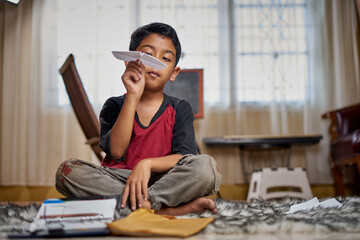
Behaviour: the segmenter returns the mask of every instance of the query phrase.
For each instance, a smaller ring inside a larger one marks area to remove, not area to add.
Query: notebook
[[[29,231],[23,233],[10,235],[7,237],[12,238],[27,238],[50,237],[65,237],[103,235],[110,234],[106,224],[114,220],[115,212],[120,209],[121,195],[116,195],[114,196],[100,196],[76,198],[52,199],[48,199],[43,202],[38,212],[29,227]]]

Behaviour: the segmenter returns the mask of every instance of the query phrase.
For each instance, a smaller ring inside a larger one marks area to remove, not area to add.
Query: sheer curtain
[[[56,168],[62,160],[72,157],[82,157],[91,160],[91,153],[84,145],[85,140],[69,106],[65,108],[52,107],[49,101],[46,97],[51,86],[51,79],[57,78],[57,68],[56,37],[56,30],[54,26],[54,19],[52,13],[54,9],[53,1],[21,1],[18,6],[14,6],[5,4],[3,9],[3,30],[4,42],[2,46],[3,52],[2,64],[3,70],[1,78],[2,82],[1,117],[1,168],[0,181],[2,185],[35,185],[39,186],[53,185]]]
[[[200,126],[200,138],[204,136],[218,136],[231,134],[322,134],[324,138],[318,145],[303,148],[298,146],[292,149],[292,157],[290,165],[296,167],[306,167],[308,174],[311,183],[325,184],[333,182],[329,164],[329,153],[328,122],[321,119],[321,114],[331,109],[360,101],[358,45],[358,25],[355,2],[351,0],[343,1],[308,0],[306,5],[307,11],[308,39],[308,76],[306,84],[305,101],[299,104],[283,99],[279,101],[275,100],[266,105],[252,105],[245,102],[238,103],[232,108],[225,109],[213,108],[207,109],[205,118]],[[238,149],[222,149],[207,149],[219,162],[224,174],[223,182],[243,182],[243,178],[239,164],[239,153],[233,154]],[[269,153],[258,156],[262,160],[272,158]],[[226,93],[231,93],[231,89],[224,89]]]
[[[74,53],[77,66],[88,94],[97,113],[108,96],[124,94],[120,78],[124,68],[122,63],[111,56],[111,50],[127,50],[131,32],[138,26],[156,21],[166,22],[177,30],[184,52],[179,64],[183,68],[204,68],[205,117],[195,121],[196,136],[202,152],[213,155],[222,169],[223,183],[242,183],[244,179],[241,173],[238,150],[234,148],[207,148],[202,143],[203,137],[242,134],[285,134],[320,133],[325,137],[319,145],[304,149],[300,148],[293,149],[291,166],[306,166],[312,183],[328,183],[332,181],[328,160],[327,125],[321,119],[321,113],[332,108],[359,101],[359,85],[358,58],[356,40],[357,26],[355,4],[352,0],[341,1],[309,0],[306,7],[309,21],[300,23],[308,26],[308,68],[304,102],[292,101],[279,97],[267,102],[242,100],[247,91],[243,91],[242,85],[248,78],[244,70],[248,70],[241,56],[248,54],[241,47],[242,8],[253,1],[217,0],[187,1],[183,0],[123,1],[64,1],[33,0],[20,2],[19,6],[1,5],[0,29],[4,34],[2,47],[1,72],[2,91],[1,96],[1,134],[0,185],[53,185],[56,168],[65,159],[72,157],[97,162],[90,148],[84,144],[85,139],[69,104],[62,80],[57,71],[69,53]],[[272,59],[276,58],[282,44],[273,45]],[[274,12],[285,9],[266,10],[266,16],[278,16]],[[270,1],[254,1],[261,4],[266,9]],[[256,156],[263,160],[272,157],[268,154]],[[292,0],[289,4],[302,4],[303,0]],[[249,24],[254,24],[257,19],[248,17]],[[290,13],[289,18],[297,21]]]
[[[310,178],[313,182],[326,183],[332,180],[331,174],[329,170],[329,152],[328,121],[319,121],[321,114],[329,110],[360,102],[360,81],[359,70],[358,33],[359,29],[355,1],[318,1],[314,0],[309,2],[309,14],[311,27],[309,31],[309,91],[307,97],[304,113],[304,120],[305,132],[309,133],[316,132],[321,132],[324,138],[318,148],[307,152],[307,164],[309,171]]]
[[[131,27],[129,9],[132,1],[101,1],[58,1],[32,0],[22,1],[16,6],[1,3],[0,25],[3,38],[1,64],[2,68],[1,77],[2,88],[1,97],[1,148],[0,171],[0,185],[9,185],[54,186],[55,171],[62,161],[69,158],[77,158],[99,163],[88,146],[70,105],[58,70],[69,53],[74,53],[77,66],[88,94],[92,101],[94,109],[98,113],[104,101],[112,95],[119,95],[125,93],[120,78],[125,65],[111,57],[111,50],[128,48]]]
[[[300,95],[305,90],[306,70],[306,39],[303,32],[307,27],[305,20],[305,6],[304,1],[288,1],[284,2],[272,1],[228,1],[229,17],[228,24],[224,26],[230,31],[228,44],[230,45],[228,67],[228,82],[220,90],[224,96],[218,105],[207,106],[206,115],[199,129],[200,138],[207,136],[238,135],[270,135],[303,134],[303,118],[302,103],[304,96]],[[202,147],[217,159],[223,172],[223,183],[229,183],[233,182],[244,183],[244,178],[239,159],[239,153],[237,148],[207,148],[203,145]],[[248,152],[242,156],[253,168],[272,167],[274,163],[283,162],[285,152],[281,151],[267,152],[252,154]],[[293,149],[291,166],[305,167],[303,148]],[[300,86],[290,85],[298,82]],[[295,94],[288,93],[295,90]]]

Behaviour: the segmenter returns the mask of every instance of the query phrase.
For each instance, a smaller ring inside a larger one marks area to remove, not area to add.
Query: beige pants
[[[208,155],[203,154],[201,155],[187,155],[181,158],[177,163],[170,171],[163,173],[153,173],[149,181],[148,188],[149,199],[154,210],[158,210],[164,205],[170,207],[174,207],[191,201],[203,196],[215,194],[219,189],[221,177],[216,161]],[[65,161],[60,165],[56,174],[56,187],[59,192],[67,197],[75,197],[101,195],[121,195],[127,180],[132,170],[102,167],[88,162],[75,159],[71,159]],[[129,202],[121,215],[125,216],[130,213]]]

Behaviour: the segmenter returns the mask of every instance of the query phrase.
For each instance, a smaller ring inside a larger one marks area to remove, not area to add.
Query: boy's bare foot
[[[146,209],[151,210],[152,208],[151,204],[149,200],[144,200],[142,203],[142,207]]]
[[[163,215],[171,215],[175,216],[184,215],[190,213],[201,213],[207,210],[209,210],[214,213],[217,213],[218,211],[216,208],[215,203],[213,200],[206,198],[201,197],[201,198],[196,199],[191,202],[188,203],[177,207],[162,207],[158,212],[157,210],[156,214]]]

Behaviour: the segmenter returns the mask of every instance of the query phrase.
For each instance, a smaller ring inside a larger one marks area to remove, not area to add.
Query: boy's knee
[[[216,161],[211,156],[202,154],[203,155],[199,155],[198,163],[199,175],[200,173],[203,177],[211,178],[208,180],[213,181],[220,181],[220,171]]]
[[[201,155],[192,155],[186,156],[182,159],[180,160],[184,161],[191,166],[191,169],[193,176],[196,176],[205,184],[213,185],[214,183],[214,188],[216,192],[219,190],[220,183],[221,181],[221,177],[220,170],[215,159],[208,155],[204,154],[199,154]]]
[[[74,166],[78,166],[82,164],[80,160],[74,159],[68,159],[61,163],[61,164],[58,169],[56,173],[56,176],[68,176],[73,170]]]
[[[199,154],[201,155],[187,155],[180,159],[178,165],[182,165],[186,164],[190,166],[192,170],[197,172],[199,174],[205,174],[209,172],[219,172],[219,168],[217,167],[217,163],[214,158],[208,155],[204,154]]]
[[[82,166],[82,164],[81,160],[75,159],[69,159],[64,161],[63,161],[58,168],[56,174],[56,185],[59,186],[63,186],[65,181],[69,179],[70,178],[69,175],[75,176],[78,174],[71,174],[78,166]]]

